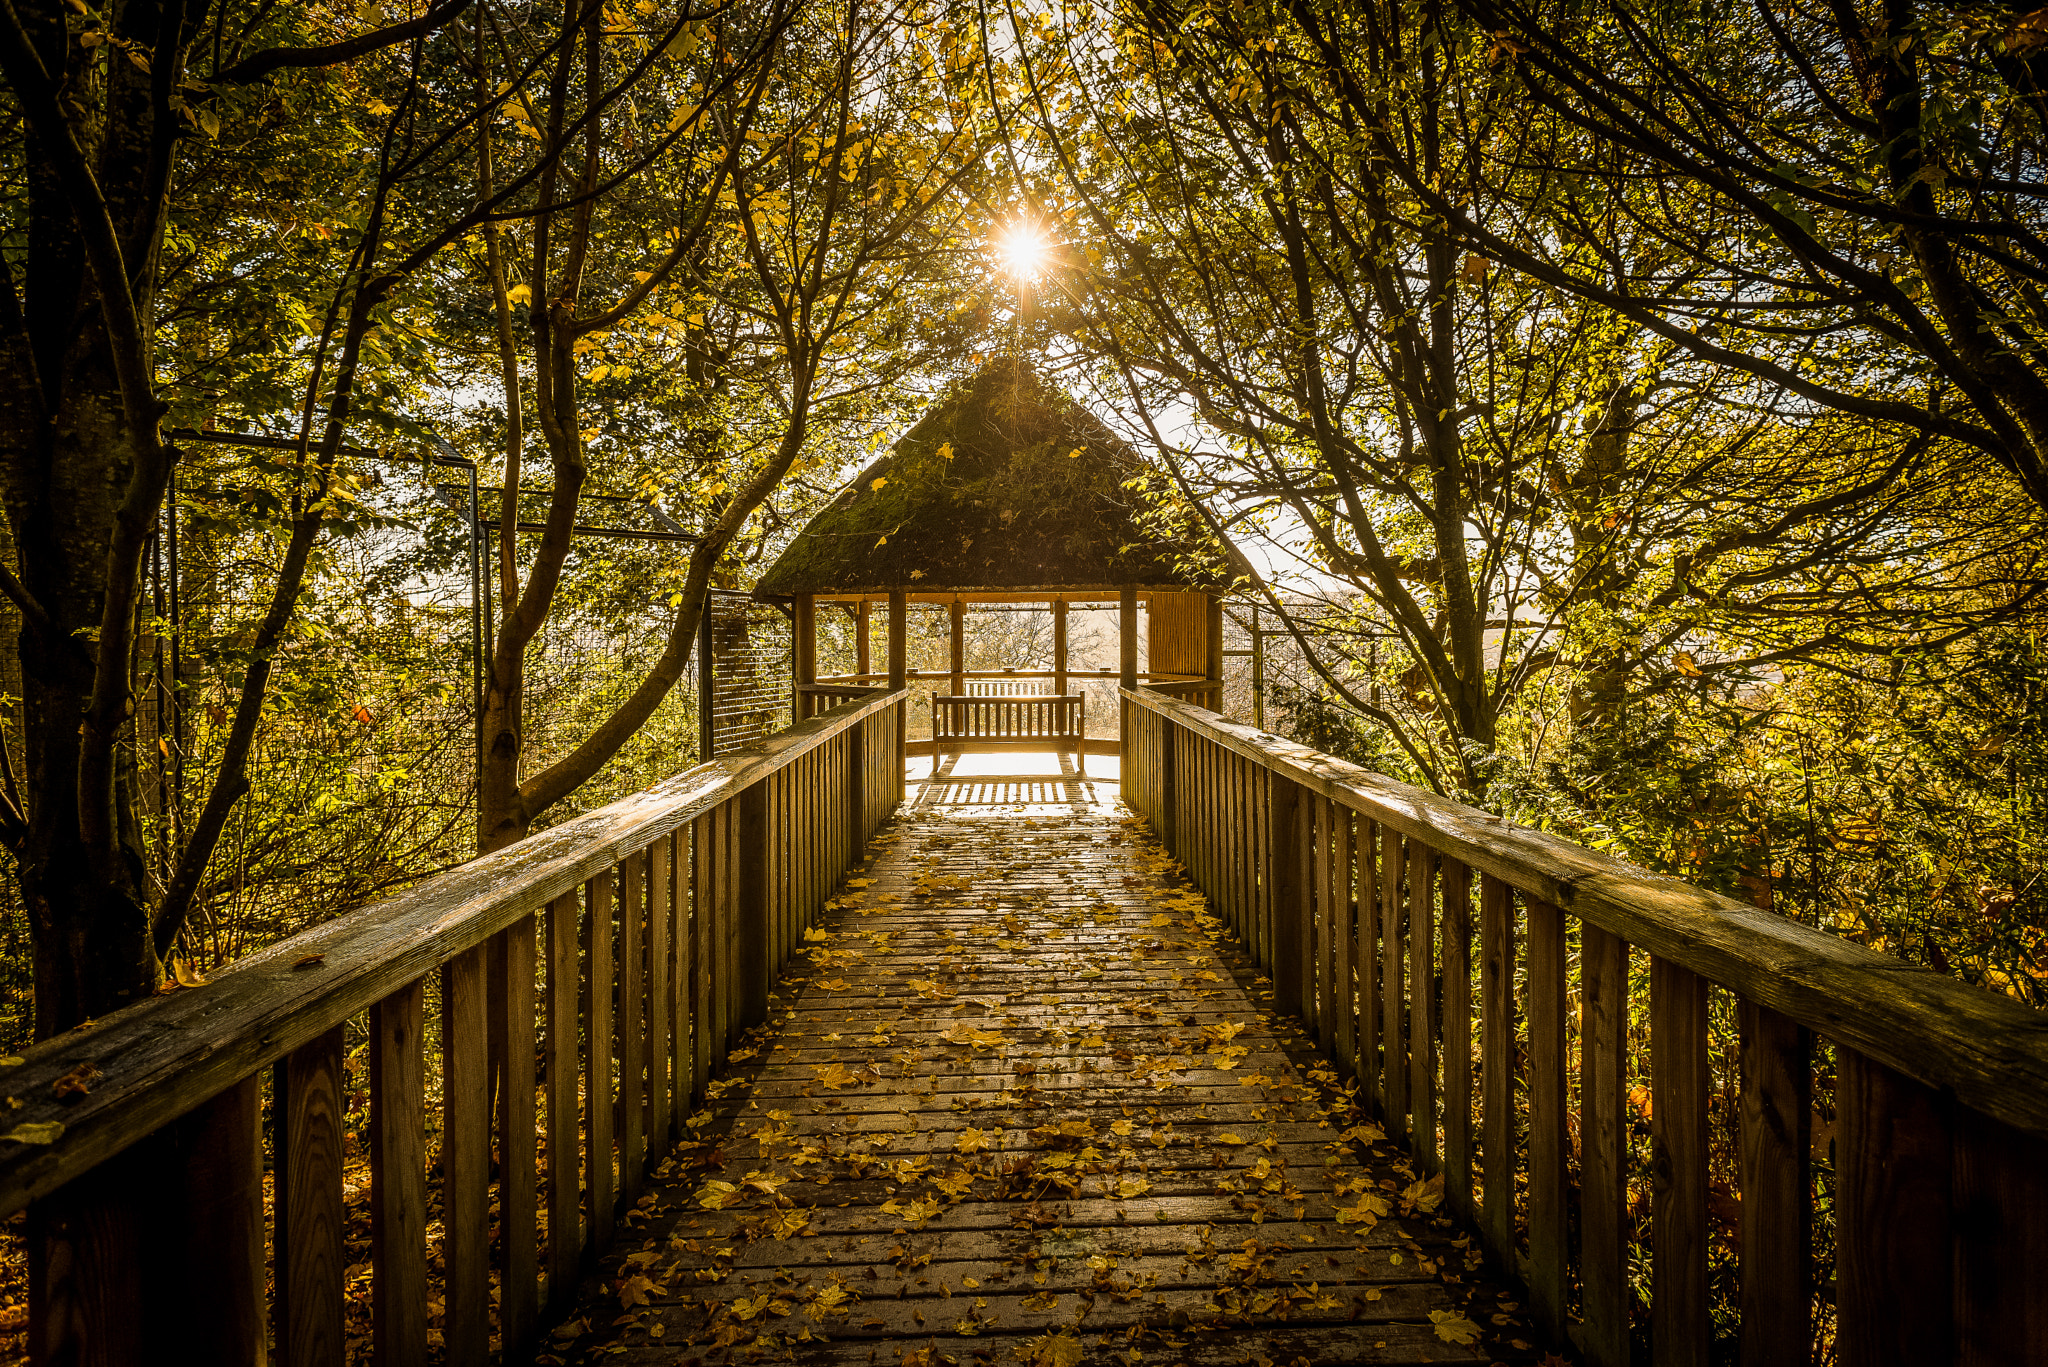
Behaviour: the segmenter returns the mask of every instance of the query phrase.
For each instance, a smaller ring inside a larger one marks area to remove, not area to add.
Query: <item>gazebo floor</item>
[[[786,1362],[935,1366],[941,1363],[1482,1363],[1531,1359],[1533,1334],[1499,1286],[1483,1281],[1474,1240],[1433,1211],[1436,1193],[1351,1105],[1298,1029],[1260,1005],[1264,983],[1212,935],[1204,904],[1148,830],[1117,803],[1115,783],[1081,779],[1047,755],[1000,755],[941,761],[825,916],[811,962],[780,985],[762,1036],[734,1053],[695,1143],[664,1165],[575,1319],[548,1341],[542,1360],[639,1364]]]

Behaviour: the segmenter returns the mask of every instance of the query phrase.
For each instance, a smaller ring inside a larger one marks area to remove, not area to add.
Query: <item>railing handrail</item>
[[[24,1102],[8,1124],[57,1122],[64,1127],[54,1144],[0,1143],[0,1219],[16,1212],[313,1039],[693,819],[905,696],[898,690],[842,704],[746,749],[710,760],[580,818],[540,832],[246,956],[220,969],[206,985],[152,998],[26,1050],[23,1064],[0,1074],[0,1089]],[[83,1066],[100,1070],[86,1095],[67,1104],[52,1097],[52,1084]]]
[[[1367,816],[1763,1006],[1927,1086],[1951,1091],[1963,1105],[2032,1135],[2048,1138],[2048,1016],[2017,1001],[1847,941],[1783,917],[1439,796],[1144,688],[1120,690],[1121,696],[1362,815]]]

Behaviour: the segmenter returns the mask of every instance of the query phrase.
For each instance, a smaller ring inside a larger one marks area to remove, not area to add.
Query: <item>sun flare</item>
[[[1004,271],[1019,282],[1035,282],[1051,258],[1052,244],[1038,226],[1027,221],[1020,221],[1002,230],[995,240],[996,253]]]

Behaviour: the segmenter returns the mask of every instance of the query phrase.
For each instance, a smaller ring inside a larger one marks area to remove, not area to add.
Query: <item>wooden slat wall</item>
[[[1403,830],[1304,770],[1300,746],[1269,762],[1260,748],[1270,739],[1152,694],[1124,693],[1125,798],[1150,822],[1276,986],[1276,1005],[1297,1013],[1426,1171],[1442,1171],[1450,1210],[1478,1222],[1488,1244],[1526,1279],[1539,1324],[1593,1367],[1629,1364],[1632,1321],[1646,1317],[1657,1364],[1705,1364],[1710,1353],[1708,1151],[1709,980],[1563,908],[1534,869],[1526,888],[1449,853],[1426,831]],[[1839,1361],[1880,1364],[2048,1361],[2048,1140],[1983,1116],[1835,1041]],[[1816,1351],[1811,1276],[1813,1181],[1808,1165],[1817,1055],[1807,1028],[1737,992],[1741,1116],[1727,1142],[1739,1151],[1742,1236],[1727,1252],[1740,1260],[1740,1361],[1747,1367],[1805,1365]],[[1631,960],[1648,963],[1648,1031],[1630,1041]],[[1631,1240],[1646,1243],[1652,1283],[1646,1314],[1630,1302]],[[1633,1169],[1628,1127],[1633,1114],[1649,1116],[1650,1161]],[[1650,1218],[1637,1228],[1629,1216],[1631,1170],[1650,1196]],[[1153,640],[1173,642],[1174,607],[1154,601]],[[1650,1087],[1630,1097],[1631,1062]],[[1316,756],[1314,773],[1342,767]]]

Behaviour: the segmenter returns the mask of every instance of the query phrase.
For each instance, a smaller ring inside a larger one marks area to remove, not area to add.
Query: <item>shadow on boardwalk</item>
[[[1117,803],[1114,780],[1084,779],[1048,755],[947,759],[881,836],[813,935],[812,960],[781,985],[762,1036],[734,1053],[691,1144],[670,1161],[544,1361],[643,1364],[789,1362],[936,1366],[942,1363],[1371,1363],[1531,1361],[1530,1332],[1497,1288],[1480,1281],[1470,1239],[1433,1213],[1436,1195],[1350,1106],[1297,1031],[1258,1004],[1259,983],[1214,938],[1204,904],[1146,829]]]

